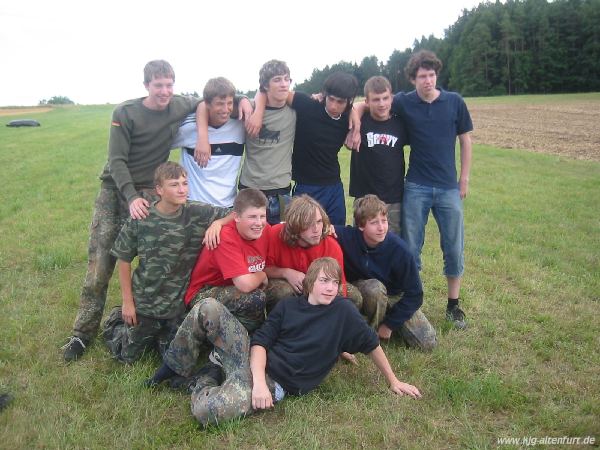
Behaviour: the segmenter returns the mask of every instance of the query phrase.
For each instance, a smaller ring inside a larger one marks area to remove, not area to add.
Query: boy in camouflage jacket
[[[128,220],[123,227],[110,253],[117,258],[123,305],[113,309],[103,326],[103,336],[110,351],[117,360],[127,363],[133,363],[148,349],[158,347],[161,354],[175,334],[186,313],[186,308],[183,299],[194,264],[201,248],[207,228],[215,221],[217,226],[223,224],[222,218],[228,215],[230,209],[215,207],[204,203],[187,201],[188,190],[187,173],[178,163],[167,162],[160,165],[155,172],[155,184],[160,200],[150,205],[148,217],[143,220]],[[131,276],[131,263],[137,255],[140,264]]]

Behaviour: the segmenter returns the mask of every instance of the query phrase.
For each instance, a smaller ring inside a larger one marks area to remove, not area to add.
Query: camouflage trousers
[[[246,329],[223,304],[212,298],[205,298],[198,301],[185,318],[164,356],[165,363],[178,374],[185,377],[192,375],[199,355],[207,342],[213,345],[223,365],[225,380],[221,386],[200,386],[191,393],[191,408],[193,416],[203,425],[216,424],[252,413],[252,377],[249,360],[250,350],[250,339]],[[275,383],[267,375],[267,384],[274,397],[275,391]]]
[[[215,299],[226,307],[244,326],[249,332],[253,332],[264,322],[265,316],[265,302],[266,304],[265,292],[261,289],[256,289],[248,293],[243,293],[234,286],[220,286],[214,287],[210,286],[206,286],[195,295],[190,304],[190,308],[202,299],[211,298]]]
[[[373,279],[359,280],[353,283],[354,289],[358,290],[363,299],[363,307],[361,311],[366,317],[367,321],[371,327],[377,329],[382,322],[389,308],[399,301],[402,301],[402,295],[388,296],[386,287],[379,280]],[[398,331],[408,346],[428,351],[433,349],[436,344],[436,334],[435,330],[421,310],[419,308],[410,319],[405,322]]]
[[[106,300],[108,285],[116,263],[116,258],[109,253],[119,232],[129,215],[128,204],[117,189],[102,187],[95,201],[95,206],[90,227],[90,237],[88,247],[88,266],[80,298],[80,304],[73,328],[73,335],[89,341],[95,336],[99,328]],[[144,190],[141,194],[145,199],[152,201],[158,198],[153,190]]]
[[[291,286],[285,279],[273,278],[269,279],[267,288],[265,288],[266,304],[267,312],[270,312],[279,301],[289,297],[301,295],[296,293]],[[347,296],[357,308],[360,311],[362,307],[363,299],[361,293],[349,283],[347,283]]]
[[[393,231],[395,233],[400,237],[401,227],[401,214],[402,202],[396,203],[387,203],[388,211],[387,215],[388,221],[389,231]],[[353,209],[355,209],[358,198],[355,198],[353,205]],[[356,223],[353,225],[356,226]]]
[[[130,364],[136,361],[147,351],[157,350],[162,357],[176,333],[185,316],[181,315],[171,319],[158,319],[137,315],[138,325],[132,326],[125,324],[122,318],[122,309],[119,305],[112,310],[102,327],[102,334],[106,345],[114,358],[121,362]]]

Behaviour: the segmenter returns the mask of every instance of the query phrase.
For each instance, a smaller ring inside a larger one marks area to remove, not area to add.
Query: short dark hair
[[[346,99],[348,103],[345,110],[348,111],[352,108],[353,101],[358,92],[359,86],[358,81],[355,76],[347,73],[337,71],[339,72],[334,72],[327,77],[323,85],[322,90],[323,96],[331,95],[339,98]]]
[[[257,189],[253,188],[247,188],[239,191],[234,201],[233,208],[234,212],[240,215],[247,209],[251,207],[260,208],[267,208],[268,201],[264,193]]]
[[[187,173],[185,169],[179,164],[172,161],[168,161],[163,163],[158,166],[154,173],[154,186],[162,186],[162,184],[165,180],[174,179],[178,179],[182,176],[187,178]]]
[[[366,82],[364,86],[364,95],[366,99],[369,93],[376,94],[381,94],[387,91],[392,92],[392,88],[390,83],[388,79],[382,76],[371,76]]]
[[[203,91],[203,98],[205,102],[210,103],[216,98],[235,97],[236,90],[232,82],[227,79],[223,77],[219,77],[208,80],[206,84]]]
[[[380,214],[387,216],[388,210],[388,205],[377,197],[376,195],[369,194],[356,200],[354,204],[354,218],[355,222],[358,227],[364,227],[367,221],[375,218]]]
[[[310,265],[302,282],[303,292],[306,296],[311,292],[321,270],[323,270],[323,273],[331,278],[339,281],[341,288],[342,278],[342,270],[337,260],[331,257],[323,257],[314,260]]]
[[[155,78],[163,77],[166,78],[170,78],[175,82],[175,76],[174,71],[172,67],[167,61],[163,60],[154,60],[149,62],[148,62],[144,68],[144,84],[148,84]]]
[[[260,92],[266,92],[270,81],[273,77],[277,76],[286,75],[290,76],[290,70],[285,62],[283,61],[273,59],[263,64],[259,72],[259,86]]]
[[[437,76],[441,70],[443,65],[434,52],[427,50],[420,50],[411,56],[405,68],[405,73],[409,80],[414,80],[419,69],[422,68],[435,71]]]

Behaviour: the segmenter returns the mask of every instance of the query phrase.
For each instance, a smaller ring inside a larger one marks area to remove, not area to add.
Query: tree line
[[[361,92],[366,80],[375,75],[382,75],[390,79],[394,92],[414,89],[404,74],[404,67],[413,53],[422,49],[433,50],[445,64],[438,78],[438,85],[466,96],[481,96],[541,93],[582,92],[600,91],[600,0],[508,0],[503,3],[497,2],[485,2],[470,10],[463,10],[461,17],[446,30],[443,38],[437,38],[432,35],[414,41],[413,46],[402,51],[394,50],[385,64],[375,56],[366,56],[360,63],[343,61],[313,71],[310,78],[295,86],[296,90],[309,93],[319,92],[325,79],[333,71],[343,71],[355,75],[359,81]]]

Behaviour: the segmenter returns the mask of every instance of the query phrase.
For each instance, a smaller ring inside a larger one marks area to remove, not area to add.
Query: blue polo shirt
[[[397,93],[394,97],[392,105],[392,112],[401,116],[405,120],[411,150],[406,180],[412,182],[423,185],[448,189],[458,189],[455,155],[455,148],[457,136],[473,130],[473,124],[465,102],[459,94],[439,89],[441,94],[431,103],[423,101],[417,94],[416,90],[408,93]]]

